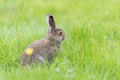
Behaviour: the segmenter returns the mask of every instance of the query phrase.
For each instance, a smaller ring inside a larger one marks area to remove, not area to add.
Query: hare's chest
[[[49,61],[50,61],[56,57],[58,55],[59,51],[57,47],[58,46],[53,46],[49,47],[45,47],[47,48],[43,50],[47,52],[43,52],[44,58],[48,60]]]
[[[52,47],[51,50],[50,48],[46,54],[46,56],[45,56],[48,61],[50,61],[55,58],[58,54],[58,49],[56,47]]]

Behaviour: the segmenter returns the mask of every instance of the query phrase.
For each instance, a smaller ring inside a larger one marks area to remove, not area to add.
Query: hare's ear
[[[46,19],[49,29],[52,30],[55,28],[55,24],[54,17],[52,15],[48,14],[47,13]]]

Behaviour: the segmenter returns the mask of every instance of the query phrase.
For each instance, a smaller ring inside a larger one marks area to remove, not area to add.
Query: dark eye
[[[59,32],[60,35],[62,35],[62,32]]]

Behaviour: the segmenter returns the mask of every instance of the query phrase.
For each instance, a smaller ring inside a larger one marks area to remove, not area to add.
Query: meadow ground
[[[0,80],[120,80],[120,0],[64,0],[10,0],[0,0]],[[47,13],[51,13],[55,16],[56,24],[62,28],[63,28],[66,34],[66,38],[62,45],[62,49],[61,53],[55,60],[51,65],[42,65],[32,66],[20,67],[19,60],[23,51],[28,44],[37,39],[41,38],[45,36],[47,31],[47,26],[46,22],[45,17]]]

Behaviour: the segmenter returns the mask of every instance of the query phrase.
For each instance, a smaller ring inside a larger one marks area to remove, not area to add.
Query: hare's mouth
[[[66,38],[64,36],[61,41],[62,41]]]

